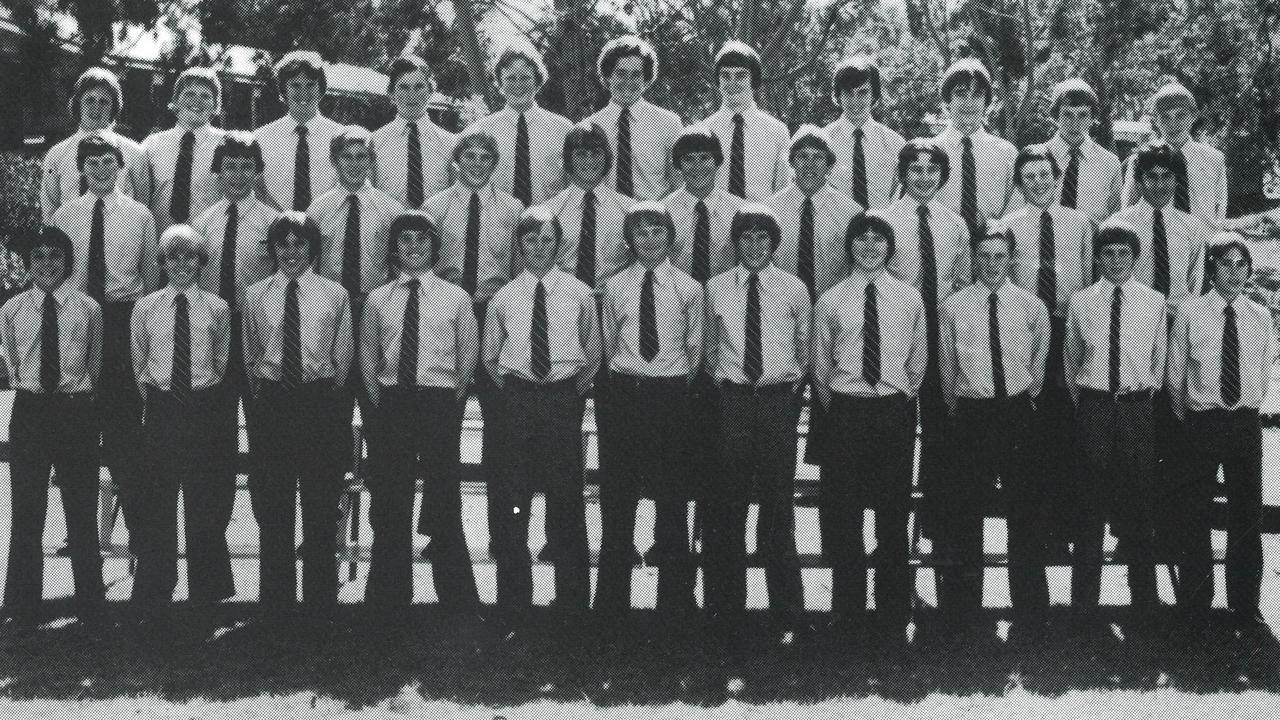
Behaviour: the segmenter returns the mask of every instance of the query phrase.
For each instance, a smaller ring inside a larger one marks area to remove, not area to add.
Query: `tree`
[[[5,4],[11,11],[14,22],[30,37],[43,38],[50,43],[56,40],[49,31],[55,14],[65,14],[75,19],[77,28],[74,37],[65,38],[81,49],[81,65],[86,68],[100,63],[113,46],[115,37],[113,28],[115,23],[135,23],[147,27],[153,27],[167,7],[178,4],[181,0],[119,0],[115,2],[107,0],[6,0]]]

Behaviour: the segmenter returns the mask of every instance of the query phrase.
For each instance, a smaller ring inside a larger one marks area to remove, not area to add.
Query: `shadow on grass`
[[[314,693],[343,700],[354,707],[374,705],[397,695],[404,686],[417,686],[426,698],[498,707],[540,700],[586,701],[600,705],[685,703],[717,706],[733,695],[746,702],[792,701],[813,702],[835,697],[877,696],[901,702],[917,701],[932,693],[1000,695],[1016,687],[1051,697],[1073,690],[1141,690],[1167,686],[1191,692],[1280,691],[1280,651],[1275,642],[1235,638],[1230,632],[1202,633],[1189,641],[1156,631],[1148,640],[1082,639],[1062,630],[1035,644],[1006,645],[993,634],[997,615],[988,616],[989,635],[972,634],[951,642],[923,641],[888,650],[836,639],[814,629],[786,648],[773,645],[767,616],[753,613],[730,643],[709,641],[698,622],[674,623],[649,611],[637,611],[618,634],[605,634],[591,619],[568,622],[539,609],[514,633],[478,618],[462,619],[432,606],[415,606],[390,622],[375,622],[363,607],[342,607],[334,630],[322,633],[309,628],[282,638],[256,623],[254,605],[226,606],[227,630],[211,641],[192,628],[192,611],[181,604],[174,609],[172,633],[146,643],[124,625],[92,638],[75,626],[45,627],[33,637],[4,640],[0,657],[0,692],[14,698],[102,698],[152,694],[178,703],[196,698],[226,700],[268,694]],[[813,627],[823,628],[824,615],[806,617]],[[126,608],[114,606],[112,616],[127,617]],[[1105,617],[1123,623],[1122,609]],[[1226,623],[1225,615],[1214,615],[1214,626]]]

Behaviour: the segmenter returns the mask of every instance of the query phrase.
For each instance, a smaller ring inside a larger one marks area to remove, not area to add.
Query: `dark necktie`
[[[344,236],[343,253],[342,283],[352,298],[356,297],[361,293],[362,285],[361,280],[360,229],[360,202],[357,195],[349,195],[349,207],[346,220]]]
[[[220,260],[219,287],[219,294],[228,304],[231,313],[236,313],[236,291],[235,278],[236,244],[238,233],[238,224],[239,218],[238,207],[237,203],[229,203],[227,210],[227,218]]]
[[[1004,398],[1008,396],[1005,376],[998,313],[999,301],[997,293],[993,292],[989,294],[989,334],[994,398]]]
[[[46,295],[42,307],[40,375],[40,384],[45,393],[53,393],[57,391],[60,385],[61,371],[57,300],[51,295]]]
[[[311,190],[310,157],[308,139],[308,128],[300,124],[296,129],[298,136],[295,158],[293,202],[292,210],[305,212],[311,202]]]
[[[548,333],[548,320],[545,288],[540,279],[535,284],[535,290],[531,322],[531,335],[530,339],[531,357],[531,370],[535,377],[541,380],[546,378],[550,370],[550,363]]]
[[[300,316],[297,279],[289,280],[286,291],[282,327],[282,383],[287,388],[294,388],[301,384],[302,378]]]
[[[929,222],[929,213],[928,206],[918,206],[919,225],[918,236],[921,260],[921,291],[925,306],[928,352],[928,366],[931,371],[936,372],[939,335],[938,308],[938,281],[934,242]]]
[[[659,347],[659,341],[657,331],[654,292],[654,274],[653,270],[646,270],[639,300],[639,329],[638,338],[641,357],[647,362],[652,361],[658,353]]]
[[[195,137],[193,131],[186,131],[182,137],[176,165],[169,211],[172,218],[176,223],[186,223],[190,217],[192,169]]]
[[[1120,343],[1121,321],[1122,287],[1116,286],[1113,292],[1110,321],[1109,340],[1109,389],[1112,394],[1118,393],[1120,388]]]
[[[105,206],[103,198],[98,197],[95,203],[92,216],[87,269],[87,293],[101,305],[105,302],[105,216]]]
[[[477,275],[479,244],[480,216],[480,205],[478,194],[472,192],[470,198],[468,208],[468,217],[466,229],[462,283],[462,287],[470,294],[474,296],[477,285]]]
[[[596,233],[596,198],[593,191],[589,190],[584,194],[578,248],[576,277],[590,287],[595,287]]]
[[[176,296],[174,316],[174,340],[171,376],[171,391],[182,401],[189,399],[192,390],[191,345],[191,334],[188,299],[186,293],[180,293]]]
[[[1152,285],[1153,289],[1167,296],[1170,290],[1170,271],[1167,232],[1163,217],[1163,211],[1159,208],[1153,208],[1152,255],[1153,272]]]
[[[1190,212],[1189,191],[1188,173],[1186,168],[1185,153],[1180,149],[1175,151],[1183,158],[1183,162],[1178,164],[1174,172],[1176,181],[1176,185],[1174,199],[1174,207],[1185,212]]]
[[[408,127],[406,185],[406,201],[409,208],[417,208],[421,206],[424,198],[421,140],[417,122],[409,122]]]
[[[962,153],[961,164],[962,168],[961,187],[961,215],[968,224],[971,232],[979,225],[976,183],[976,164],[974,156],[971,137],[967,136],[962,139]]]
[[[745,199],[746,193],[744,152],[744,117],[740,114],[735,114],[733,118],[734,128],[731,142],[728,181],[728,192],[732,194]]]
[[[862,365],[862,377],[874,389],[881,379],[881,339],[877,295],[874,282],[870,282],[866,285],[864,300],[862,339],[863,344]]]
[[[806,197],[802,205],[799,220],[799,227],[797,243],[797,274],[808,290],[810,301],[816,300],[816,289],[814,259],[814,208],[812,197]]]
[[[1220,386],[1223,403],[1227,408],[1231,408],[1241,399],[1241,384],[1239,354],[1239,342],[1237,320],[1235,309],[1233,305],[1227,304],[1224,311],[1225,315],[1222,341]]]
[[[620,113],[618,123],[616,174],[616,188],[619,194],[630,197],[634,195],[632,165],[631,132],[629,108],[623,107]]]
[[[531,177],[529,137],[527,121],[524,113],[519,113],[518,117],[514,153],[513,188],[513,194],[526,207],[532,204]]]
[[[865,156],[863,146],[863,130],[859,128],[853,132],[853,143],[851,163],[851,198],[864,209],[869,208]]]
[[[88,184],[87,179],[82,172],[80,176],[79,191],[79,195],[85,195],[88,191]]]
[[[698,200],[695,206],[695,224],[692,250],[691,269],[691,276],[700,283],[705,284],[709,278],[710,274],[709,262],[710,258],[710,223],[708,210],[704,201]]]
[[[1037,279],[1037,293],[1051,315],[1057,307],[1055,236],[1052,215],[1046,208],[1041,214],[1039,242],[1040,263]]]
[[[754,385],[762,375],[762,355],[761,314],[759,290],[759,278],[757,273],[753,272],[749,275],[745,315],[745,334],[743,369],[748,380]]]
[[[1076,208],[1078,200],[1078,181],[1081,152],[1077,146],[1070,149],[1070,158],[1063,179],[1061,193],[1061,204],[1070,208]]]
[[[418,377],[419,341],[419,294],[420,280],[414,279],[405,284],[407,295],[403,321],[398,365],[397,382],[403,387],[416,387]]]

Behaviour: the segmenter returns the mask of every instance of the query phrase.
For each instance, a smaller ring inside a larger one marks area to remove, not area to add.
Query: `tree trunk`
[[[472,0],[453,0],[455,15],[455,25],[464,60],[470,76],[472,95],[482,95],[493,107],[495,96],[494,89],[489,81],[484,54],[480,46]]]

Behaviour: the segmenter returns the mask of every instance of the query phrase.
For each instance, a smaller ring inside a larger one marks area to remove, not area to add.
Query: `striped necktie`
[[[302,383],[300,312],[298,294],[299,287],[297,279],[291,279],[287,285],[282,325],[282,383],[287,388],[294,388]]]

